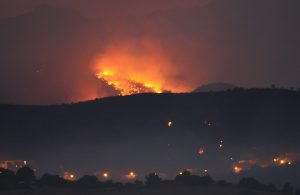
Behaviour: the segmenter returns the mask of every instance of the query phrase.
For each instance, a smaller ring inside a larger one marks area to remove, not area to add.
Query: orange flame
[[[150,92],[157,93],[162,93],[162,89],[158,86],[156,86],[151,83],[144,83],[144,82],[134,78],[135,77],[129,78],[124,77],[121,75],[119,75],[107,70],[102,71],[96,74],[96,75],[98,79],[101,79],[116,90],[119,91],[121,96],[128,95],[142,93]]]
[[[155,43],[152,39],[143,38],[141,39],[120,42],[108,46],[105,52],[96,60],[95,71],[95,75],[107,84],[119,92],[119,95],[128,95],[140,93],[161,93],[164,91],[181,92],[186,91],[185,86],[181,86],[178,82],[174,80],[176,73],[173,69],[174,65],[172,64],[160,45]]]

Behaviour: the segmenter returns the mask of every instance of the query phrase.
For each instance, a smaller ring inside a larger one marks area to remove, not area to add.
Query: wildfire
[[[102,71],[101,71],[96,74],[97,78],[102,80],[117,91],[118,91],[120,96],[129,95],[141,93],[162,93],[162,90],[160,86],[153,84],[149,82],[146,82],[134,77],[128,78],[124,77],[120,74],[118,74],[114,72],[106,70]]]
[[[171,59],[167,51],[166,52],[160,43],[148,36],[129,38],[125,40],[109,44],[101,55],[95,57],[93,68],[93,71],[96,77],[101,80],[114,89],[122,96],[140,93],[162,93],[163,91],[184,92],[191,90],[194,86],[186,80],[178,79],[186,70],[178,67]]]

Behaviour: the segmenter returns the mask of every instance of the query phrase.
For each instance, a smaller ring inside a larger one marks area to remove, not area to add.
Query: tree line
[[[288,183],[284,184],[283,188],[279,189],[273,184],[266,185],[261,183],[254,178],[243,178],[236,184],[231,183],[224,180],[216,181],[214,180],[208,175],[201,176],[197,175],[192,175],[190,172],[186,171],[178,175],[172,180],[164,180],[155,173],[150,173],[146,176],[144,182],[137,180],[133,182],[124,183],[118,182],[113,182],[112,180],[104,181],[100,181],[96,176],[86,175],[74,181],[66,180],[57,175],[45,174],[39,179],[36,178],[35,173],[30,167],[21,167],[16,173],[10,170],[0,168],[0,191],[19,189],[21,188],[44,187],[73,188],[84,188],[115,189],[140,188],[157,188],[162,187],[185,186],[203,186],[236,187],[246,190],[276,192],[282,191],[288,194],[300,195],[300,189],[296,190]]]

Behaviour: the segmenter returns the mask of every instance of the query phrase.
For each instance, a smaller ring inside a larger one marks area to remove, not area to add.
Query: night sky
[[[140,84],[149,86],[154,91],[188,92],[203,84],[218,82],[223,82],[245,87],[268,87],[272,84],[287,88],[300,86],[299,67],[300,37],[299,12],[300,2],[296,0],[253,0],[249,1],[231,0],[133,0],[88,0],[28,0],[24,1],[14,0],[0,0],[0,103],[29,104],[50,104],[76,102],[114,95],[118,95],[113,85],[96,76],[99,72],[109,70],[122,82],[134,79]]]

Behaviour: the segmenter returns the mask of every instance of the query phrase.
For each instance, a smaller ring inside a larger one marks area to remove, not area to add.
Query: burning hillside
[[[121,95],[128,95],[140,93],[162,93],[163,91],[182,92],[188,91],[187,85],[178,80],[178,70],[174,69],[174,64],[172,64],[170,59],[160,44],[157,44],[153,39],[142,37],[144,38],[130,40],[112,44],[106,48],[105,52],[97,58],[94,68],[94,72],[97,78],[100,79],[113,88]]]
[[[101,79],[102,80],[107,84],[111,86],[123,96],[126,95],[136,94],[141,93],[162,93],[161,87],[157,86],[156,86],[151,83],[144,83],[143,81],[133,78],[135,77],[129,78],[123,77],[123,76],[106,70],[96,74],[97,78]]]

